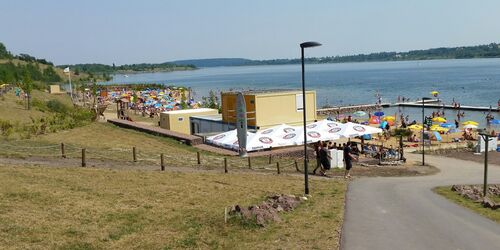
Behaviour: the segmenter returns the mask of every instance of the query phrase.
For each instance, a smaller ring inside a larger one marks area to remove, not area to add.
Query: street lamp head
[[[317,42],[311,41],[307,42],[305,42],[300,44],[301,49],[302,48],[306,48],[313,47],[321,46],[321,44]]]

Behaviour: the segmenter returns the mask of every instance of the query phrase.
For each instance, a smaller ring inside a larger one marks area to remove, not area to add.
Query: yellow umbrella
[[[444,128],[437,125],[432,125],[434,126],[431,126],[430,130],[433,131],[442,132],[446,132],[449,130],[446,128]]]
[[[442,123],[446,122],[446,119],[442,117],[435,117],[431,120],[434,122],[437,122]]]
[[[383,119],[383,120],[388,121],[394,121],[396,118],[393,116],[385,116]]]
[[[415,124],[407,127],[410,129],[413,130],[421,130],[423,129],[422,125],[417,124]]]
[[[432,93],[430,94],[436,97],[438,94],[439,96],[439,92],[437,91],[433,91],[429,93]]]
[[[477,122],[469,120],[470,121],[467,121],[461,124],[466,125],[471,125],[478,126],[479,124]]]

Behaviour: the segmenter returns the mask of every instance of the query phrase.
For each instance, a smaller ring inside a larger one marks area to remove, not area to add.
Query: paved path
[[[500,225],[451,202],[431,191],[432,187],[455,184],[478,184],[483,182],[483,164],[447,158],[428,156],[425,160],[442,170],[437,175],[421,177],[379,178],[359,178],[350,183],[347,196],[346,213],[342,237],[342,249],[486,249],[500,249]],[[489,183],[500,183],[500,166],[489,165]],[[419,155],[408,154],[407,156],[415,159]]]

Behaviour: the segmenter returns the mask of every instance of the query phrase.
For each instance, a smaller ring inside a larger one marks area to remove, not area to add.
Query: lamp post
[[[425,142],[424,138],[425,120],[425,102],[426,100],[430,100],[432,98],[424,97],[422,99],[422,137],[421,135],[422,143],[422,166],[425,166]]]
[[[305,195],[309,194],[308,177],[308,165],[307,146],[307,142],[306,119],[306,106],[305,83],[305,73],[304,54],[304,50],[305,48],[321,46],[321,44],[320,43],[309,41],[311,42],[305,42],[300,44],[301,51],[301,55],[302,89],[302,97],[303,105],[302,103],[303,115],[303,123],[304,145],[304,173],[305,191]]]
[[[483,130],[478,131],[480,136],[481,136],[485,143],[485,151],[484,170],[484,174],[483,193],[483,197],[486,197],[487,193],[487,182],[488,164],[488,146],[491,135],[487,133],[486,129],[481,129]]]

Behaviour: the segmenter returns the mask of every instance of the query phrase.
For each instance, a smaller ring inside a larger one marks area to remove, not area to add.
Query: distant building
[[[168,111],[160,113],[160,127],[166,129],[177,132],[187,134],[191,134],[191,129],[190,118],[191,116],[212,115],[217,115],[219,110],[204,108],[198,109],[192,109],[178,110]]]

